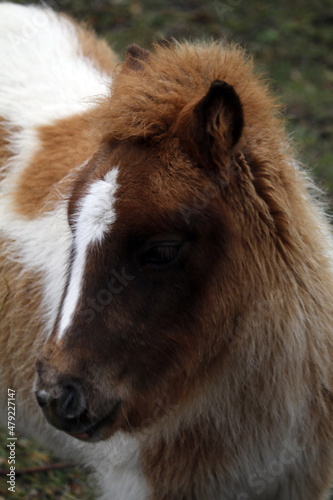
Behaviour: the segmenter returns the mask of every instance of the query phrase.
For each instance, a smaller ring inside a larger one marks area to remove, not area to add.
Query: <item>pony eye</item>
[[[144,253],[141,257],[142,264],[145,265],[150,264],[154,266],[162,266],[170,263],[174,261],[178,255],[180,247],[180,245],[173,242],[165,242],[152,247],[144,252]]]

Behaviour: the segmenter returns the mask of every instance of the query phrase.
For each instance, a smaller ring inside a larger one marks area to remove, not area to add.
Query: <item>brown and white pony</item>
[[[17,428],[37,437],[49,447],[94,469],[99,481],[99,498],[111,500],[323,500],[328,497],[333,468],[333,249],[329,227],[313,194],[313,187],[293,157],[277,107],[241,49],[223,44],[165,44],[151,53],[132,45],[122,65],[105,43],[66,17],[46,9],[1,3],[0,8],[0,248],[1,402],[6,423],[7,389],[16,390]]]

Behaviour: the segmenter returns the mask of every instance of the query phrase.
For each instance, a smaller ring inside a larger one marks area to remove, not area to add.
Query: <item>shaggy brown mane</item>
[[[165,148],[172,137],[179,137],[184,144],[195,106],[206,94],[213,80],[222,80],[233,86],[242,103],[244,118],[244,129],[234,155],[234,167],[245,170],[253,183],[258,202],[262,205],[262,216],[273,229],[277,237],[277,245],[284,254],[284,246],[299,245],[294,233],[296,225],[305,238],[303,224],[304,216],[303,209],[308,212],[308,207],[303,198],[308,198],[300,173],[295,170],[292,158],[294,153],[291,149],[284,128],[284,123],[280,113],[280,106],[271,94],[268,86],[254,71],[253,62],[240,47],[219,42],[193,45],[174,42],[174,44],[155,45],[155,51],[149,54],[137,65],[133,65],[129,59],[116,71],[110,99],[102,103],[96,113],[97,120],[96,127],[104,133],[107,140],[115,141],[138,140],[162,141]]]
[[[252,61],[238,46],[221,43],[191,45],[176,43],[165,45],[155,45],[155,51],[149,55],[147,60],[141,61],[142,71],[133,71],[125,65],[116,73],[112,89],[112,95],[109,106],[104,106],[104,113],[99,118],[105,118],[105,130],[114,139],[121,140],[164,135],[168,132],[174,133],[176,128],[175,123],[187,110],[192,109],[207,92],[212,82],[217,79],[222,80],[233,86],[243,105],[245,124],[245,136],[259,138],[263,136],[263,132],[271,127],[280,128],[276,111],[280,108],[271,96],[265,84],[254,74]]]

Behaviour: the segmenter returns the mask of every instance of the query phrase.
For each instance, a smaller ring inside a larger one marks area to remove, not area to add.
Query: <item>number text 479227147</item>
[[[16,442],[17,438],[15,435],[15,390],[8,388],[8,403],[7,407],[8,411],[8,435],[7,439],[8,441],[7,445],[8,451],[8,460],[9,470],[7,476],[8,491],[15,492],[15,467],[16,459],[15,461],[16,453]]]

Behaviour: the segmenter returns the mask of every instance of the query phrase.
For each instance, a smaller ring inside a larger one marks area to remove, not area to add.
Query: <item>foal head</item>
[[[111,102],[103,103],[100,119],[107,131],[98,152],[82,169],[74,184],[68,206],[68,220],[73,240],[68,266],[68,277],[55,326],[37,361],[36,397],[48,421],[56,427],[84,440],[106,439],[117,429],[141,428],[151,416],[158,401],[167,406],[169,401],[180,405],[192,398],[197,385],[219,356],[227,340],[225,333],[232,331],[240,297],[235,294],[235,256],[237,252],[238,230],[223,193],[236,182],[238,146],[243,126],[242,104],[233,87],[219,79],[201,82],[195,95],[183,99],[172,90],[172,74],[168,80],[156,75],[156,81],[149,81],[150,55],[137,47],[130,47],[121,73],[116,77]],[[135,88],[135,84],[146,78],[146,93]]]

